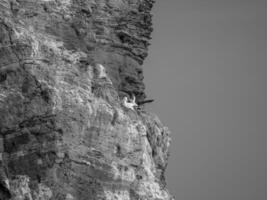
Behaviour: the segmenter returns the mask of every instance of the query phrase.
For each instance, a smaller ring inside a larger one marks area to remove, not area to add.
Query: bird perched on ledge
[[[136,108],[138,106],[135,101],[135,96],[133,96],[133,99],[128,100],[128,97],[124,97],[123,99],[123,103],[122,101],[124,107],[128,108],[132,110],[135,110],[135,106]]]

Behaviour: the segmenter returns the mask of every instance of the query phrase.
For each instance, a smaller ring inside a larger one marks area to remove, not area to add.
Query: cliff
[[[0,0],[0,199],[27,200],[164,200],[172,199],[166,188],[164,173],[167,163],[170,140],[168,128],[164,127],[156,116],[146,112],[143,105],[131,110],[121,103],[124,96],[130,98],[134,95],[139,103],[145,100],[142,65],[147,53],[152,26],[150,13],[154,0]]]

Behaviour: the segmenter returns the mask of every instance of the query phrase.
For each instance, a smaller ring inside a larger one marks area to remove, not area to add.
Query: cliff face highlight
[[[156,116],[145,111],[143,105],[133,111],[122,104],[123,97],[131,98],[135,95],[137,104],[145,100],[142,65],[147,53],[152,26],[150,13],[154,0],[0,0],[0,192],[0,199],[29,200],[165,200],[173,199],[166,189],[164,174],[167,164],[170,140],[168,128],[164,127]]]

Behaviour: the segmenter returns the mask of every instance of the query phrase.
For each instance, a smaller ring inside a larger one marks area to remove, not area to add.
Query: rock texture
[[[145,99],[142,69],[141,65],[146,56],[152,27],[150,11],[154,2],[150,0],[0,0],[0,199],[27,200],[167,200],[172,199],[166,188],[164,173],[167,164],[168,152],[170,141],[168,129],[162,125],[157,117],[140,108],[135,111],[123,107],[121,101],[123,97],[135,95],[139,102]],[[106,73],[100,72],[99,64],[104,66]]]

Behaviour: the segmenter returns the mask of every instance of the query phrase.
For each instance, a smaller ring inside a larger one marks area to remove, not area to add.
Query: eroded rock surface
[[[162,125],[157,117],[142,110],[132,111],[122,106],[121,97],[135,95],[138,102],[145,99],[142,69],[141,65],[146,56],[152,27],[150,11],[154,2],[149,0],[0,0],[0,154],[0,199],[27,200],[163,200],[173,199],[166,189],[164,174],[166,168],[170,141],[168,129]],[[99,75],[98,64],[104,65],[106,72],[106,76]]]

